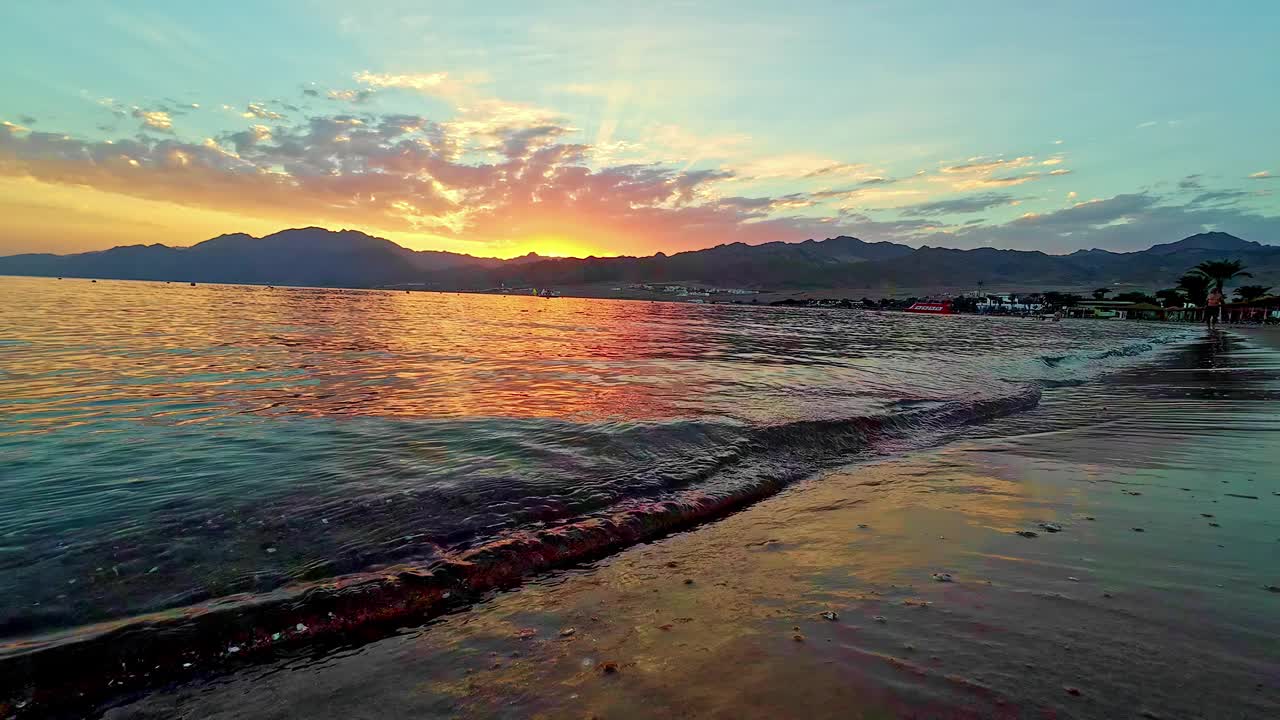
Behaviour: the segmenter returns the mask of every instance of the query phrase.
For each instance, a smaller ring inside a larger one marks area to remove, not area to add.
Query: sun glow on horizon
[[[532,252],[542,257],[559,258],[614,257],[619,253],[606,251],[578,240],[555,234],[539,234],[498,246],[494,246],[494,256],[505,259],[520,257]]]

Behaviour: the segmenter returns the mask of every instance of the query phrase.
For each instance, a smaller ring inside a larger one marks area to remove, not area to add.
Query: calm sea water
[[[1109,369],[1149,360],[1186,330],[1138,323],[931,317],[861,312],[522,297],[0,278],[0,641],[403,564],[427,567],[443,556],[525,530],[578,521],[634,503],[658,501],[682,492],[733,493],[758,482],[796,479],[862,454],[933,444],[966,426],[1033,406],[1045,386],[1063,387]]]

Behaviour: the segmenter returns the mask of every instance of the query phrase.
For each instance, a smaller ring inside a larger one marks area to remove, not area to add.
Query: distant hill
[[[123,246],[103,251],[66,255],[28,254],[0,258],[0,274],[128,279],[353,287],[364,287],[419,282],[429,274],[462,266],[482,268],[502,264],[500,260],[479,258],[447,252],[410,250],[390,241],[352,230],[334,231],[313,227],[287,230],[260,238],[241,233],[224,235],[187,247],[171,247],[159,244]]]
[[[1149,249],[1149,253],[1164,255],[1170,255],[1186,251],[1208,251],[1232,253],[1253,252],[1267,249],[1260,243],[1248,241],[1223,232],[1209,232],[1194,235],[1175,242],[1155,246]]]
[[[70,255],[32,254],[0,257],[0,274],[347,287],[373,287],[414,284],[432,288],[467,290],[499,287],[562,287],[583,285],[680,282],[725,287],[800,291],[830,288],[865,288],[869,293],[899,287],[974,286],[1036,288],[1122,284],[1154,288],[1172,286],[1183,272],[1203,260],[1227,258],[1243,260],[1260,284],[1280,285],[1280,247],[1253,242],[1220,232],[1204,233],[1137,252],[1119,253],[1097,249],[1056,256],[1036,251],[923,247],[918,249],[887,242],[867,242],[847,236],[793,243],[775,242],[759,245],[727,244],[696,251],[640,257],[543,258],[533,254],[504,261],[446,252],[409,250],[390,241],[352,230],[332,231],[314,227],[281,231],[258,239],[244,234],[224,235],[192,246],[138,245]]]

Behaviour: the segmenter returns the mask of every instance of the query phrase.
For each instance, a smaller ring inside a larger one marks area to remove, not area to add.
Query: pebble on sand
[[[619,672],[619,664],[614,661],[604,661],[599,666],[600,671],[604,674],[615,674]]]
[[[947,573],[936,572],[932,574],[932,577],[935,581],[948,583],[953,582],[953,578],[951,574]]]
[[[873,617],[873,621],[881,623],[886,623],[887,619],[883,616],[878,615]]]
[[[1042,522],[1044,523],[1039,523],[1039,527],[1050,533],[1056,533],[1062,531],[1062,526],[1055,523],[1049,522]]]
[[[1144,529],[1139,527],[1135,527],[1131,529],[1135,532],[1144,532]]]
[[[1017,535],[1028,538],[1033,538],[1038,537],[1038,533],[1034,531],[1028,530],[1020,530],[1016,531]]]
[[[561,630],[559,634],[562,637],[572,637],[576,632],[576,628],[569,627]]]
[[[821,613],[821,617],[829,621],[834,621],[838,620],[838,616],[836,612],[832,611],[825,611]]]

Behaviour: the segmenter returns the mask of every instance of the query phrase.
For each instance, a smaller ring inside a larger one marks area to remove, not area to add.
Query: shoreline
[[[424,567],[400,565],[336,578],[313,584],[286,587],[258,596],[229,596],[206,603],[9,641],[0,650],[0,718],[77,712],[129,693],[136,693],[192,678],[233,671],[299,649],[372,640],[393,635],[404,625],[419,625],[457,609],[467,607],[491,592],[516,587],[536,575],[591,561],[717,520],[777,494],[817,469],[800,466],[796,474],[762,478],[753,484],[715,493],[693,488],[668,497],[626,503],[618,509],[533,532],[520,531]],[[916,428],[918,423],[958,426],[998,418],[1036,406],[1039,391],[1005,397],[943,404],[937,408],[859,419],[848,428],[813,427],[867,451]]]
[[[1022,416],[1007,417],[971,440],[829,472],[710,525],[628,549],[585,567],[550,573],[457,614],[314,665],[298,658],[232,674],[215,689],[198,683],[171,688],[108,712],[113,719],[198,714],[203,717],[359,716],[371,701],[383,712],[430,717],[561,716],[650,717],[677,714],[718,717],[839,716],[1019,717],[1044,712],[1073,716],[1270,717],[1280,710],[1280,654],[1268,640],[1278,632],[1268,558],[1280,536],[1274,517],[1280,493],[1261,471],[1277,453],[1280,425],[1265,403],[1280,397],[1275,353],[1228,336],[1221,347],[1202,341],[1175,366],[1129,370],[1084,396],[1068,394],[1029,413],[1050,419],[1049,432]],[[1094,414],[1070,425],[1051,420],[1074,404]],[[1219,439],[1249,417],[1256,431],[1226,444]],[[1253,460],[1224,468],[1220,459],[1236,451]],[[1209,670],[1188,678],[1184,667]],[[1186,427],[1186,412],[1202,420]]]

